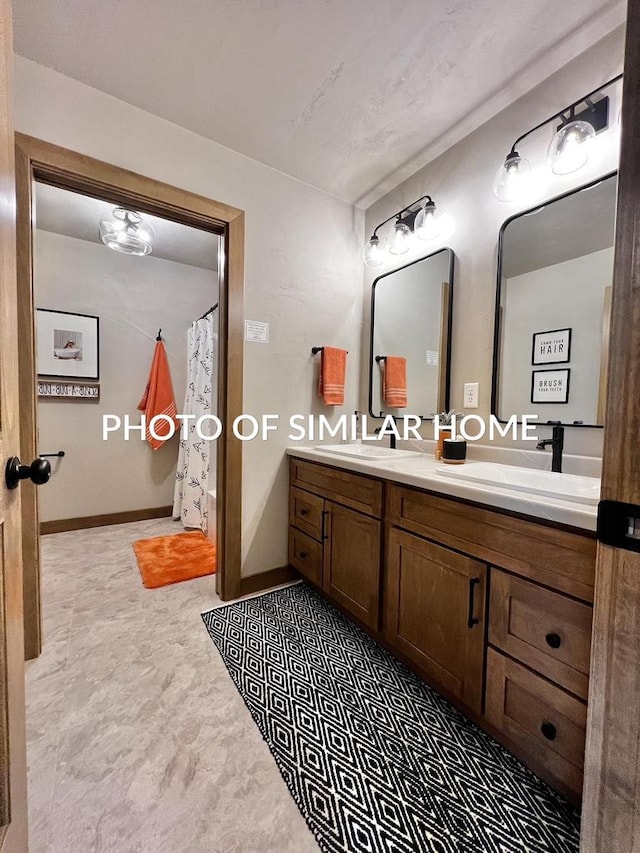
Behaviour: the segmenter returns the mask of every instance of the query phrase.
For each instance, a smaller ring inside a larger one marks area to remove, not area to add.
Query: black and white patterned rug
[[[330,853],[549,853],[573,853],[578,850],[579,820],[577,813],[518,761],[304,583],[206,612],[201,616],[236,685],[270,749],[292,795],[323,851]]]

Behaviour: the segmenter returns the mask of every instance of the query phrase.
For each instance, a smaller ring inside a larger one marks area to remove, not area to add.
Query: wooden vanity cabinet
[[[376,631],[379,627],[382,541],[382,484],[375,480],[293,459],[291,466],[289,548],[289,563],[308,580],[324,590],[335,602],[358,618],[363,624]]]
[[[541,777],[574,802],[580,801],[585,741],[596,542],[594,536],[525,518],[320,464],[292,458],[289,545],[289,562],[335,602],[355,616],[429,682],[464,709]]]

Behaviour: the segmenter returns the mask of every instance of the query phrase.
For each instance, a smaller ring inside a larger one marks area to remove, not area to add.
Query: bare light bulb
[[[531,167],[529,161],[521,157],[517,152],[511,151],[496,173],[493,184],[493,191],[499,201],[506,202],[515,201],[525,195],[531,183]]]
[[[571,173],[585,165],[588,160],[592,141],[596,135],[594,127],[588,122],[576,120],[565,123],[555,134],[548,148],[547,157],[548,162],[554,174],[562,175]]]
[[[395,222],[393,238],[389,247],[389,252],[398,255],[406,253],[409,249],[411,244],[411,239],[412,233],[408,226],[399,220]]]
[[[365,245],[362,254],[364,263],[370,267],[378,267],[383,264],[386,252],[378,236],[374,234]]]
[[[441,234],[442,220],[441,213],[433,201],[429,200],[416,216],[414,224],[414,232],[419,239],[424,240],[434,240]]]

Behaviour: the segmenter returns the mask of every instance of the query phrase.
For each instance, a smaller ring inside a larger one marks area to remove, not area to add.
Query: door
[[[389,538],[388,585],[388,617],[385,630],[388,640],[403,654],[420,667],[427,679],[478,712],[481,705],[483,660],[486,575],[485,564],[392,527]]]
[[[15,242],[15,203],[13,123],[10,102],[10,71],[12,52],[11,8],[9,0],[0,0],[0,354],[0,686],[0,852],[17,853],[28,850],[27,834],[24,668],[20,500],[19,489],[11,491],[5,486],[4,469],[8,458],[19,454],[19,427],[17,309]]]
[[[605,425],[602,488],[601,498],[614,502],[616,512],[608,531],[617,526],[617,544],[603,541],[603,529],[598,543],[594,604],[581,847],[581,853],[638,853],[640,846],[640,553],[638,546],[640,523],[640,314],[640,50],[640,0],[629,0],[628,8],[614,266]]]
[[[379,621],[381,543],[381,522],[363,514],[326,501],[325,506],[325,533],[323,575],[323,589],[351,613],[371,628],[377,629]]]

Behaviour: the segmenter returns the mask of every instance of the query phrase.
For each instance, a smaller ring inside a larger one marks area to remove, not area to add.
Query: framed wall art
[[[563,404],[568,402],[569,398],[570,368],[560,369],[540,370],[532,372],[531,399],[531,404]]]
[[[37,371],[39,376],[99,380],[99,320],[97,316],[45,309],[36,310]]]
[[[570,360],[571,338],[572,328],[554,330],[534,333],[532,347],[532,365],[568,363]]]

